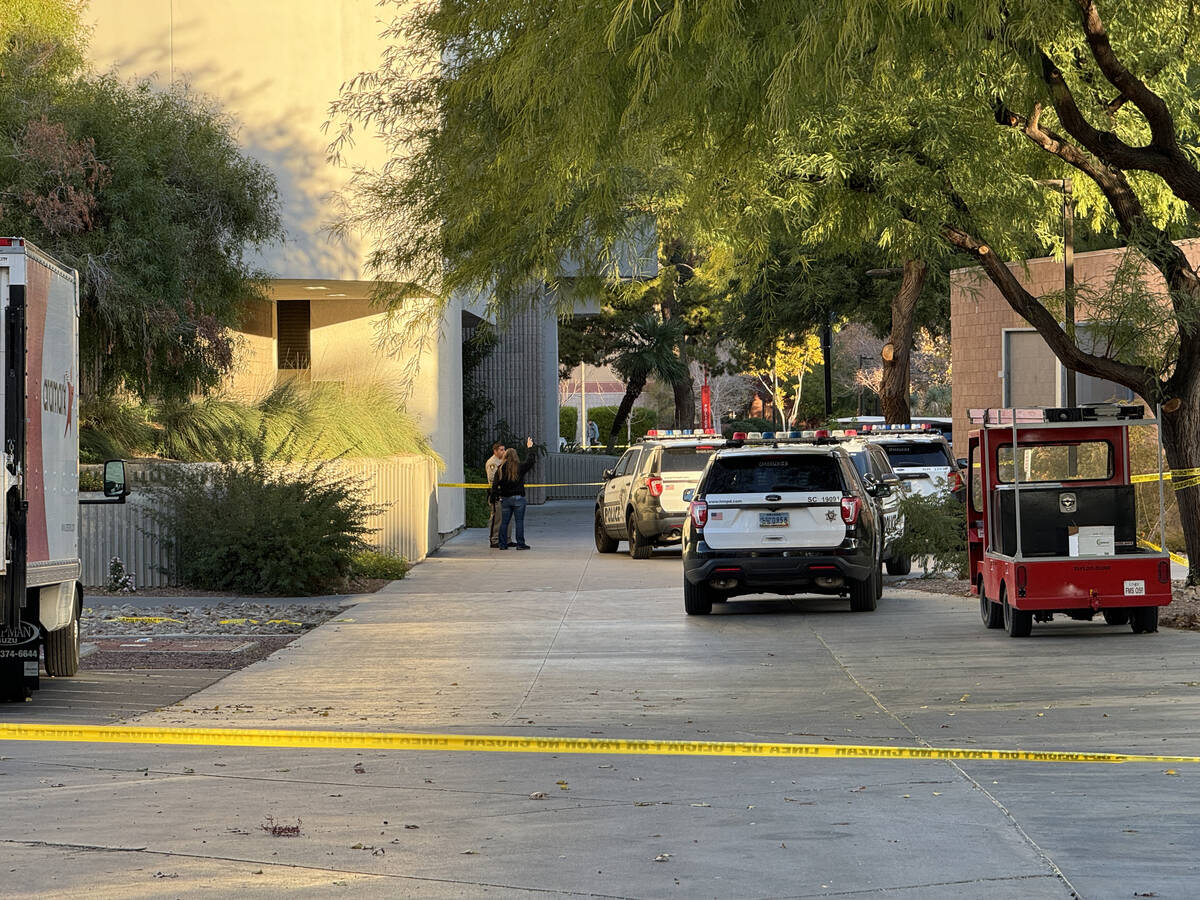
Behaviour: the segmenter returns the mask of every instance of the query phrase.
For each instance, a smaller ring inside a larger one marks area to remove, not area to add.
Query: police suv
[[[943,435],[926,424],[916,425],[878,425],[864,424],[858,428],[860,438],[877,444],[885,450],[893,468],[913,493],[929,496],[961,492],[964,483],[950,446]]]
[[[878,488],[865,484],[847,450],[839,443],[815,443],[797,431],[785,435],[736,433],[729,447],[713,452],[691,499],[690,513],[683,534],[684,604],[687,615],[709,614],[713,604],[738,595],[761,593],[790,594],[812,593],[848,596],[852,611],[873,611],[882,592],[883,522],[873,499]]]
[[[679,430],[650,430],[644,439],[630,448],[613,468],[605,471],[604,482],[596,499],[594,533],[596,549],[602,553],[615,553],[621,540],[627,540],[630,556],[636,559],[649,559],[654,546],[679,543],[689,504],[683,493],[694,489],[708,459],[718,447],[726,445],[725,439],[710,429],[705,431]]]
[[[805,439],[813,439],[816,443],[837,441],[847,450],[865,486],[871,489],[872,497],[880,515],[884,534],[883,560],[889,575],[907,576],[911,571],[911,557],[899,551],[895,545],[903,535],[905,524],[900,503],[908,488],[894,468],[882,446],[862,439],[854,429],[845,430],[802,432]]]

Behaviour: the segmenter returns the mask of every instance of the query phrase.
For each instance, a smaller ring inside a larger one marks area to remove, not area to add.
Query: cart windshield
[[[1113,477],[1113,448],[1107,441],[1084,441],[1047,444],[1018,445],[1016,457],[1018,479],[1023,483],[1107,480]],[[1014,479],[1014,464],[1012,444],[998,447],[998,481],[1010,484]]]

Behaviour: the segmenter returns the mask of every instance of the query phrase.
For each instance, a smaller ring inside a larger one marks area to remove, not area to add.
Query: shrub
[[[656,413],[652,410],[642,407],[635,406],[632,410],[630,416],[630,431],[634,442],[643,438],[648,430],[656,427]],[[589,419],[596,422],[600,433],[599,442],[604,445],[607,441],[618,409],[613,406],[599,406],[593,408],[589,408],[587,412]],[[623,427],[618,437],[617,444],[625,445],[625,430]]]
[[[476,489],[468,488],[464,490],[465,498],[465,524],[467,528],[480,528],[487,527],[490,516],[490,506],[487,500],[487,491],[483,489]],[[484,484],[487,480],[485,470],[465,467],[464,472],[464,482],[469,483]]]
[[[411,567],[410,563],[403,557],[376,551],[370,550],[358,553],[353,556],[351,562],[351,574],[365,578],[396,580],[403,579]]]
[[[578,408],[567,406],[559,407],[559,435],[569,443],[575,443],[579,440],[578,425]]]
[[[928,572],[951,572],[960,577],[967,577],[966,524],[964,503],[950,495],[927,496],[914,494],[901,499],[900,509],[905,521],[905,532],[896,545],[897,552],[917,558],[928,558]]]
[[[155,516],[164,527],[166,544],[179,582],[193,588],[260,594],[290,595],[323,593],[335,588],[352,572],[354,556],[368,550],[366,519],[382,510],[365,502],[363,480],[341,476],[331,462],[287,464],[287,459],[264,459],[261,440],[250,460],[203,467],[174,467],[166,482],[151,489],[157,500]]]
[[[736,419],[722,424],[722,431],[727,438],[736,432],[754,432],[775,431],[779,429],[778,423],[762,418],[748,418],[744,419]]]

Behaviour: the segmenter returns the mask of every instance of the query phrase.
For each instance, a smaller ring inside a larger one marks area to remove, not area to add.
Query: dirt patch
[[[140,588],[134,596],[193,598],[238,598],[260,600],[270,600],[280,595],[249,595],[230,592],[212,591],[174,586]],[[346,581],[340,589],[326,596],[339,596],[374,593],[392,582],[388,579],[368,578],[353,578]],[[85,596],[115,601],[126,595],[106,592],[102,586],[84,587]]]
[[[261,660],[295,640],[300,634],[276,634],[272,635],[243,635],[235,642],[225,640],[213,641],[221,648],[212,650],[130,649],[112,649],[112,639],[105,639],[98,649],[82,657],[80,665],[82,670],[181,669],[210,669],[233,670],[245,667]],[[119,640],[125,644],[137,641],[136,636]],[[204,639],[198,638],[186,642],[194,646]],[[231,650],[230,644],[237,644]]]
[[[1170,605],[1159,609],[1159,622],[1161,626],[1179,629],[1200,631],[1200,587],[1187,587],[1181,582],[1174,582],[1173,587],[1173,599]],[[893,583],[897,587],[959,597],[972,597],[970,585],[966,579],[939,577],[931,577]]]

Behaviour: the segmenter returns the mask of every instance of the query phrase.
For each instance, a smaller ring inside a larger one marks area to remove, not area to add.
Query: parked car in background
[[[684,604],[687,615],[709,614],[713,604],[739,595],[760,593],[791,594],[815,593],[848,596],[852,611],[873,611],[882,592],[883,526],[874,498],[844,447],[837,443],[819,445],[800,440],[738,434],[730,447],[714,452],[695,490],[683,536]]]
[[[828,437],[815,437],[816,441],[831,440],[840,443],[850,456],[865,485],[872,489],[872,498],[879,512],[883,528],[883,562],[890,575],[908,575],[911,571],[911,557],[898,551],[896,545],[904,533],[905,523],[900,503],[907,490],[905,483],[894,469],[884,448],[876,443],[864,440],[851,431],[830,431]],[[821,430],[814,435],[825,435]]]
[[[615,553],[621,540],[627,541],[630,556],[636,559],[648,559],[654,547],[675,544],[680,541],[689,505],[683,494],[695,487],[710,455],[727,442],[713,431],[670,431],[650,430],[644,439],[630,448],[613,468],[604,472],[604,482],[597,496],[595,511],[595,546],[600,553]]]
[[[950,445],[942,434],[922,426],[864,425],[860,434],[863,439],[878,444],[886,452],[892,467],[912,493],[928,496],[951,494],[963,495],[964,480]]]

